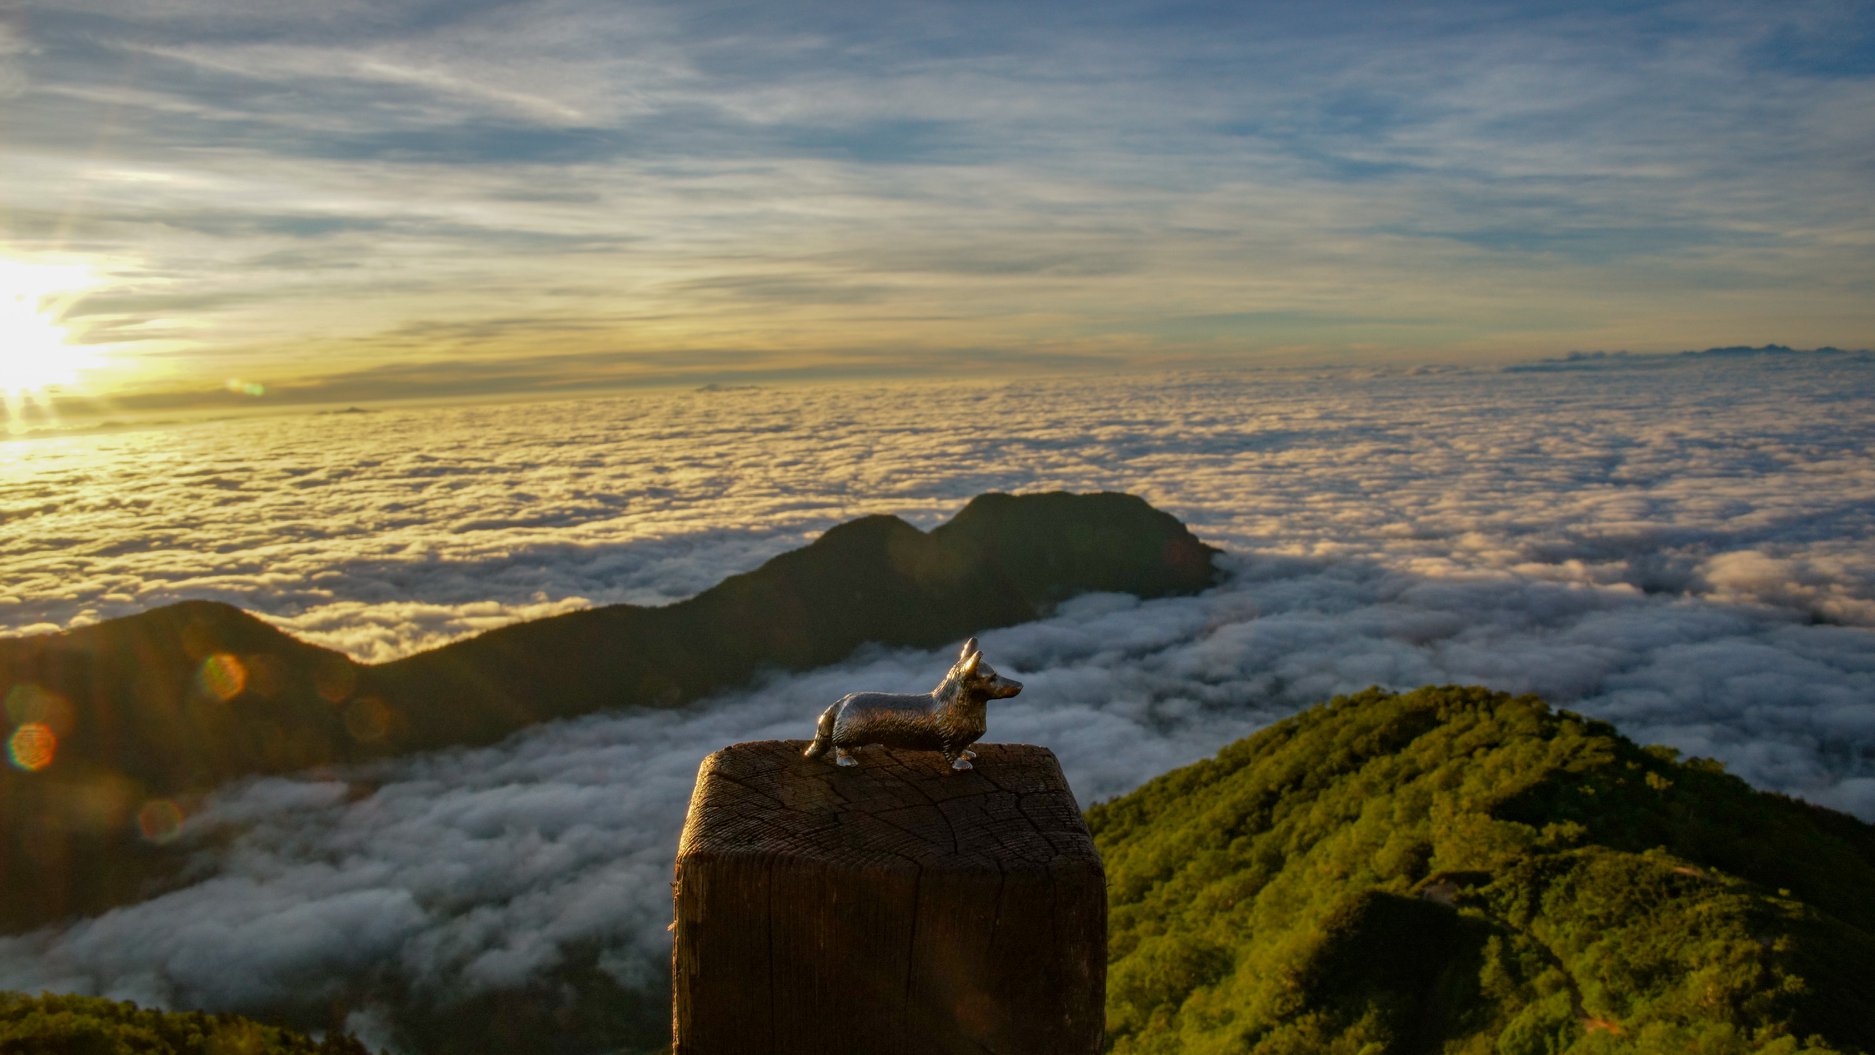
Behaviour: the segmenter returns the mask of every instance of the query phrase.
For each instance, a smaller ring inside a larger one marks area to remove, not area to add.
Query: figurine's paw
[[[858,766],[859,761],[844,751],[837,752],[836,762],[839,766],[846,767]]]
[[[965,757],[960,757],[952,761],[951,768],[954,770],[969,770],[974,768],[971,762]]]
[[[961,759],[973,759],[978,756],[973,750],[965,749],[960,754]]]

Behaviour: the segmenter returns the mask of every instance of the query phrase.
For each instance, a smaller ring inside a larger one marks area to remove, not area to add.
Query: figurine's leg
[[[945,757],[950,763],[953,770],[966,770],[974,768],[970,760],[975,754],[964,747],[955,746],[950,742],[941,744],[941,749]]]
[[[849,767],[859,765],[858,760],[854,758],[847,748],[841,747],[836,747],[836,763],[841,766]]]

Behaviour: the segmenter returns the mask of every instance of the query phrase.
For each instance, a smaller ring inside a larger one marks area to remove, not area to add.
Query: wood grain
[[[679,849],[674,887],[673,1034],[680,1055],[731,1053],[1091,1053],[1100,1050],[1103,1022],[1106,905],[1103,866],[1053,753],[1032,745],[978,744],[975,770],[952,771],[940,753],[867,748],[855,769],[799,757],[806,741],[766,741],[726,747],[703,761]]]

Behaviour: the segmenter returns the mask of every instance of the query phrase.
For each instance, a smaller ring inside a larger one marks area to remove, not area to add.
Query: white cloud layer
[[[1872,377],[1867,362],[1774,359],[1565,375],[1326,371],[974,386],[716,389],[565,402],[266,417],[171,428],[0,443],[0,633],[73,625],[184,598],[223,598],[363,660],[388,659],[507,621],[608,602],[662,603],[688,596],[859,514],[889,511],[929,527],[984,490],[1129,490],[1183,517],[1206,539],[1243,553],[1356,559],[1438,580],[1461,574],[1607,586],[1771,606],[1798,618],[1875,627],[1875,474],[1867,458]]]
[[[1084,803],[1114,795],[1314,701],[1369,685],[1481,682],[1612,720],[1628,736],[1718,758],[1746,780],[1875,820],[1875,460],[1875,373],[1867,365],[1773,360],[1549,376],[1463,372],[1213,376],[1008,386],[690,392],[552,404],[294,417],[0,444],[0,611],[12,629],[75,623],[185,597],[218,596],[361,658],[387,658],[504,621],[600,602],[681,598],[861,512],[896,512],[928,527],[983,490],[1114,489],[1141,493],[1228,550],[1229,581],[1199,598],[1082,597],[1046,620],[983,635],[992,662],[1028,687],[992,715],[991,738],[1050,745]],[[184,829],[203,878],[171,894],[66,927],[0,941],[0,988],[88,990],[178,1006],[255,1007],[295,992],[315,1000],[348,975],[384,969],[420,992],[477,992],[541,977],[574,948],[602,948],[604,965],[628,985],[659,984],[676,836],[700,757],[734,740],[806,736],[824,704],[852,688],[925,689],[945,666],[947,652],[877,651],[670,713],[607,714],[541,727],[492,748],[428,755],[338,774],[262,780],[223,788]]]

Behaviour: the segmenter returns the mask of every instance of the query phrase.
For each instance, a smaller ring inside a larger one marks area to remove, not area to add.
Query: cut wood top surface
[[[1052,752],[1036,745],[975,743],[975,769],[955,772],[939,752],[869,747],[858,753],[861,765],[849,768],[800,757],[806,740],[736,743],[703,760],[679,849],[679,860],[712,857],[792,858],[851,869],[980,871],[984,872],[1055,871],[1080,864],[1100,869],[1099,859],[1078,806]]]

